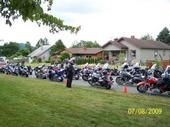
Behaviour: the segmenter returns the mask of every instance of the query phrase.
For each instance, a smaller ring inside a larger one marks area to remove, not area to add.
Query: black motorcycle
[[[88,81],[89,76],[91,76],[92,72],[88,69],[84,69],[82,73],[82,78],[84,81]]]
[[[120,76],[116,77],[116,79],[115,80],[118,85],[125,85],[123,84],[129,85],[133,85],[135,83],[136,84],[144,80],[144,76],[141,75],[143,74],[135,74],[133,75],[128,72],[122,72],[121,71]]]
[[[73,79],[78,80],[79,80],[80,76],[80,73],[81,69],[79,68],[75,68]]]
[[[91,86],[96,87],[100,87],[108,89],[111,89],[111,87],[113,84],[113,79],[110,74],[109,77],[107,74],[93,73],[91,77],[89,77],[88,82]]]

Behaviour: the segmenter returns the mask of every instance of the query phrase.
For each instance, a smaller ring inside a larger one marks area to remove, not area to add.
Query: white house
[[[161,60],[169,60],[170,58],[170,46],[162,42],[158,41],[148,40],[144,40],[138,39],[133,36],[131,38],[123,37],[119,39],[113,40],[115,41],[110,41],[108,42],[102,47],[104,52],[107,52],[109,59],[111,59],[117,54],[120,52],[125,53],[125,55],[128,61],[132,61],[133,60],[137,62],[144,62],[147,60],[156,60],[154,59]]]
[[[45,61],[49,60],[50,54],[50,50],[51,46],[49,45],[44,45],[35,50],[31,53],[28,55],[29,59],[29,63],[30,61],[31,63],[34,58],[39,59],[43,60],[41,61]]]

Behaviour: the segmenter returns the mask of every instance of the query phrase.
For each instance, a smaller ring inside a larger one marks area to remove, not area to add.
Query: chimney
[[[131,39],[135,39],[135,36],[133,35],[132,34]]]

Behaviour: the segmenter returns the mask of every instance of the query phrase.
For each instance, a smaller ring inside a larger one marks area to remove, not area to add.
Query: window
[[[112,57],[116,57],[118,53],[116,51],[112,51]]]
[[[136,57],[136,50],[131,50],[131,55],[132,57]]]
[[[163,50],[163,56],[166,56],[166,50]]]
[[[154,50],[154,57],[157,57],[158,55],[158,50]]]

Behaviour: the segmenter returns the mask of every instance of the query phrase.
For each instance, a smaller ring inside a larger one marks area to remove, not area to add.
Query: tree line
[[[44,38],[40,38],[38,42],[36,44],[34,48],[29,41],[23,44],[24,43],[10,42],[3,44],[5,45],[0,46],[0,56],[12,57],[25,56],[26,56],[36,49],[44,45],[49,45],[49,42],[47,38],[46,37]],[[89,41],[81,40],[78,42],[73,42],[71,47],[74,48],[79,48],[83,47],[90,48],[99,48],[101,47],[98,42],[94,41]],[[170,44],[170,30],[166,27],[161,30],[156,39],[158,41],[165,42],[163,43]],[[51,48],[50,54],[52,55],[53,54],[57,51],[61,50],[66,48],[66,47],[61,39],[60,39],[55,42],[55,43]],[[141,38],[141,39],[146,40],[154,40],[154,39],[151,35],[147,34],[142,37]]]
[[[0,46],[0,56],[12,57],[12,58],[20,56],[25,56],[23,57],[29,56],[27,55],[31,53],[31,52],[44,45],[49,45],[49,42],[47,38],[45,36],[44,40],[43,38],[39,39],[40,40],[36,43],[35,47],[32,46],[30,42],[23,43],[11,42],[5,43],[4,45]],[[94,48],[101,47],[96,41],[92,42],[94,41],[86,41],[82,40],[79,42],[73,43],[71,47],[74,48],[86,47],[87,48]],[[50,52],[50,53],[52,56],[55,52],[66,48],[66,47],[61,39],[60,39],[56,41],[54,45],[52,45]]]
[[[166,27],[164,27],[159,33],[156,39],[156,41],[160,41],[169,45],[170,43],[170,30]],[[142,37],[141,38],[141,39],[146,40],[154,40],[154,38],[149,34],[147,34]]]

